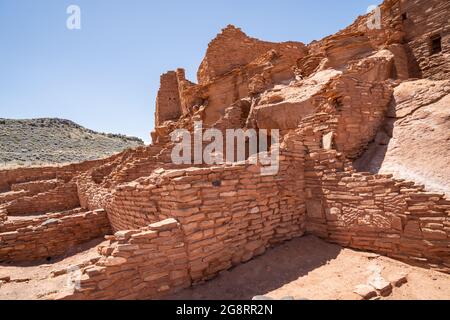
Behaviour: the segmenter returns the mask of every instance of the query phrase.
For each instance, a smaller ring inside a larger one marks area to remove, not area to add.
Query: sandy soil
[[[354,162],[354,166],[360,171],[385,174],[393,174],[395,178],[411,181],[424,185],[428,191],[443,193],[450,197],[450,81],[433,81],[422,79],[415,81],[403,83],[395,89],[394,97],[395,103],[388,112],[389,116],[379,132],[377,137],[362,157]]]
[[[408,282],[399,288],[394,288],[392,294],[380,299],[450,299],[450,275],[411,266],[379,255],[346,249],[325,242],[313,236],[306,236],[286,243],[268,251],[262,256],[228,271],[222,272],[217,278],[168,297],[166,299],[200,300],[204,299],[219,300],[249,300],[256,296],[263,295],[276,299],[291,297],[295,299],[326,300],[359,300],[363,298],[353,292],[357,286],[366,284],[377,275],[389,280],[393,276],[402,273],[407,275]],[[72,266],[78,266],[98,258],[96,247],[103,239],[98,239],[77,248],[73,254],[51,262],[43,261],[30,264],[10,265],[6,264],[0,265],[0,279],[7,276],[11,278],[10,282],[0,285],[0,299],[50,299],[54,294],[67,289],[71,278],[65,271]]]
[[[450,276],[434,271],[413,267],[395,260],[373,254],[346,249],[325,242],[315,237],[307,236],[287,243],[269,251],[266,254],[226,272],[221,273],[218,278],[171,296],[167,299],[184,299],[193,300],[210,299],[214,300],[229,299],[234,300],[251,299],[255,296],[263,295],[276,299],[291,297],[298,299],[323,300],[359,300],[363,298],[353,292],[356,286],[368,283],[378,272],[385,280],[399,273],[407,274],[408,283],[399,288],[394,288],[392,295],[380,299],[450,299]]]
[[[89,242],[80,246],[73,248],[72,252],[65,256],[49,262],[45,261],[37,261],[33,263],[11,264],[0,264],[0,279],[6,277],[10,277],[9,282],[0,284],[0,300],[28,300],[47,299],[53,294],[66,290],[73,284],[72,279],[75,278],[78,269],[71,269],[71,267],[87,264],[91,261],[95,261],[99,256],[97,251],[97,247],[105,239],[101,238]]]

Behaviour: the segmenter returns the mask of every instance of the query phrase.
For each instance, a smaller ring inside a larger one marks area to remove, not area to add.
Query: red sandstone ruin
[[[157,101],[152,145],[127,151],[107,159],[60,167],[18,169],[0,172],[0,262],[12,263],[38,260],[63,254],[73,246],[105,235],[109,243],[98,247],[100,258],[83,267],[80,288],[55,295],[56,299],[154,299],[212,278],[220,272],[247,261],[284,241],[310,234],[343,246],[377,253],[413,264],[450,273],[450,79],[450,2],[439,0],[386,0],[381,7],[382,29],[368,29],[366,16],[334,35],[307,45],[295,42],[272,43],[250,38],[237,28],[229,26],[211,42],[198,72],[198,85],[187,80],[182,69],[162,75]],[[271,176],[260,176],[258,165],[249,163],[209,166],[175,166],[171,161],[172,144],[169,134],[178,127],[192,130],[193,121],[202,120],[205,126],[223,130],[230,128],[281,129],[280,172]]]

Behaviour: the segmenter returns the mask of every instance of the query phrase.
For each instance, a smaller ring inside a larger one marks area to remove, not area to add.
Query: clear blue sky
[[[178,67],[184,67],[190,80],[195,80],[196,71],[204,55],[208,43],[226,24],[234,24],[251,36],[270,41],[301,41],[307,43],[338,31],[352,22],[357,16],[365,13],[369,5],[381,3],[381,0],[270,0],[177,0],[69,0],[0,0],[0,118],[19,118],[56,117],[69,119],[94,130],[138,136],[148,141],[154,122],[154,103],[159,84],[160,74]],[[66,29],[67,7],[72,4],[80,5],[82,30],[71,30]]]

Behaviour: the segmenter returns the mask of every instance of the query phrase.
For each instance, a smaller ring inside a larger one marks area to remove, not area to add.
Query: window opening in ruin
[[[402,16],[402,21],[404,21],[408,19],[408,17],[407,13],[403,13]]]
[[[438,35],[431,38],[431,53],[432,55],[440,53],[442,50],[442,40],[440,35]]]

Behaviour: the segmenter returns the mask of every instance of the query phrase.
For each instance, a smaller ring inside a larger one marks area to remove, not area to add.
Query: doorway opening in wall
[[[408,19],[408,15],[406,12],[401,15],[402,19],[402,21],[406,21]]]
[[[442,51],[442,39],[440,35],[436,35],[432,37],[431,38],[431,55],[438,54]]]

